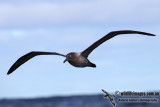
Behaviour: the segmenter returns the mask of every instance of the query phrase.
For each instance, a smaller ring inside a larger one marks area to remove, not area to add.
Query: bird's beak
[[[64,63],[68,60],[66,59],[62,62]]]

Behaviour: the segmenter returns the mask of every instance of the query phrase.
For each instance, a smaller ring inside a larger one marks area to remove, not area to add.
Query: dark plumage
[[[80,53],[73,52],[69,53],[66,55],[61,54],[54,52],[48,52],[34,51],[27,54],[21,57],[12,65],[7,74],[9,74],[13,72],[15,70],[20,66],[30,59],[38,55],[59,55],[67,58],[64,60],[64,64],[67,61],[72,65],[76,67],[96,67],[96,65],[90,62],[88,59],[89,54],[96,48],[104,42],[108,40],[117,35],[122,34],[139,34],[151,36],[156,36],[153,34],[144,32],[128,30],[122,30],[120,31],[113,31],[109,33],[94,43],[86,49]]]

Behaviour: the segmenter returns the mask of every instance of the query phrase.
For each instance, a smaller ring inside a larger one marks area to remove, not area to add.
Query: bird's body
[[[70,64],[76,67],[86,67],[89,61],[80,54],[81,53],[71,52],[73,53],[69,53],[67,56],[68,59],[67,59]]]
[[[67,61],[72,65],[76,67],[96,67],[96,65],[89,61],[88,58],[89,55],[93,50],[106,41],[117,35],[122,34],[139,34],[151,36],[156,36],[153,34],[139,31],[127,30],[121,30],[119,31],[113,31],[109,33],[97,41],[93,43],[93,44],[83,51],[79,53],[73,52],[69,53],[66,55],[61,54],[56,52],[45,52],[37,51],[33,51],[21,57],[12,65],[7,74],[9,74],[13,72],[15,70],[20,66],[26,62],[30,59],[38,55],[58,55],[62,56],[66,58],[64,61],[64,63]]]
[[[96,65],[92,63],[85,57],[81,55],[83,54],[80,53],[72,52],[68,54],[67,54],[66,58],[70,64],[76,67],[97,67],[93,65]]]

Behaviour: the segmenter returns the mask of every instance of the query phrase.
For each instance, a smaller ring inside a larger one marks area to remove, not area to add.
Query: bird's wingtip
[[[152,36],[157,36],[155,34],[149,33],[144,32],[145,35]]]
[[[104,89],[100,89],[104,92],[106,91]]]
[[[155,34],[151,34],[151,36],[157,36]]]
[[[7,72],[7,75],[11,74],[9,73],[11,72]]]
[[[7,75],[11,74],[13,71],[9,70],[7,73]]]

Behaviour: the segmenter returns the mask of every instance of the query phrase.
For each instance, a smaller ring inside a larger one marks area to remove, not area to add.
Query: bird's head
[[[71,61],[73,59],[74,55],[74,53],[68,53],[66,56],[66,58],[63,63],[65,63],[67,61]]]

